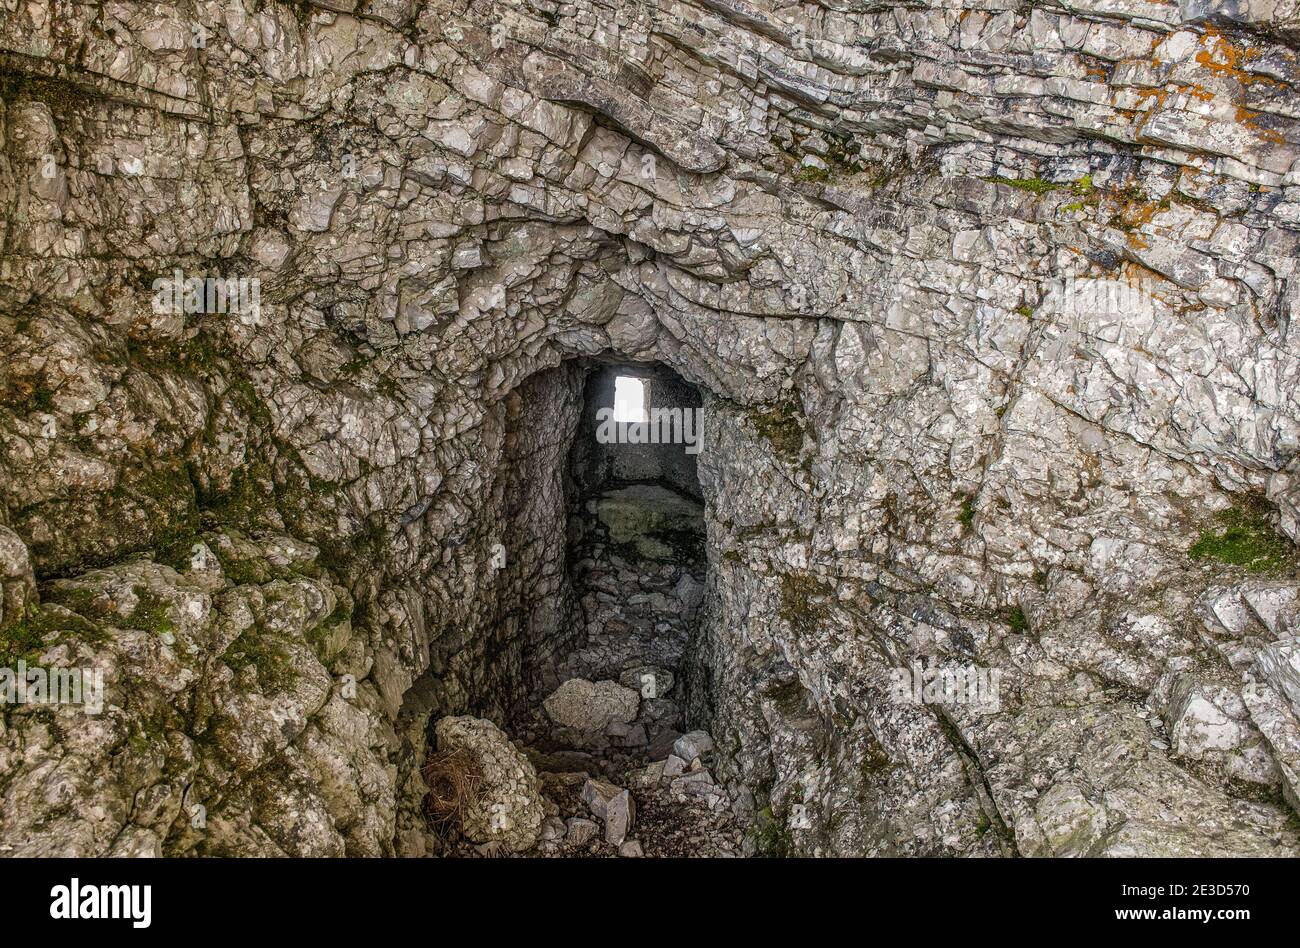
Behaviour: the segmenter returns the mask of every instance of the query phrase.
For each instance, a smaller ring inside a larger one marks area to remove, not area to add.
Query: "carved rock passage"
[[[702,392],[708,425],[699,467],[708,523],[709,586],[691,655],[690,714],[715,737],[719,773],[752,829],[749,851],[836,854],[1295,854],[1300,736],[1296,547],[1300,534],[1300,341],[1292,324],[1300,214],[1295,4],[1232,4],[1234,21],[1194,3],[872,4],[429,2],[17,3],[0,6],[0,618],[5,660],[104,670],[104,713],[63,705],[6,706],[0,738],[0,852],[373,855],[437,852],[418,816],[418,770],[429,716],[470,713],[502,723],[536,686],[534,668],[576,644],[564,554],[564,459],[582,406],[577,360],[602,353],[668,365]],[[896,700],[894,681],[917,662],[1000,670],[999,709]],[[154,284],[180,274],[260,281],[255,314],[155,308]]]

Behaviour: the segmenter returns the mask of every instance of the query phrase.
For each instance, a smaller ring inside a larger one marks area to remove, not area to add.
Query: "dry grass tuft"
[[[430,751],[421,770],[421,776],[428,789],[424,799],[424,815],[431,828],[442,830],[463,823],[471,801],[477,794],[482,784],[482,774],[477,758],[463,747],[439,751]]]

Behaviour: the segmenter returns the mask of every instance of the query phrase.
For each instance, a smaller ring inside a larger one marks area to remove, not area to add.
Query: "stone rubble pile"
[[[733,856],[740,853],[743,836],[733,821],[727,791],[715,782],[702,757],[712,749],[712,739],[700,730],[679,737],[668,757],[625,769],[622,784],[581,771],[536,771],[491,722],[464,717],[441,719],[435,729],[440,747],[471,746],[484,765],[465,816],[455,829],[464,838],[453,844],[452,852],[465,856],[504,855]],[[601,772],[611,769],[607,760]]]
[[[561,662],[562,669],[592,676],[616,675],[618,680],[568,677],[545,697],[520,728],[520,739],[539,772],[546,816],[531,852],[541,855],[698,856],[739,854],[744,841],[734,819],[729,792],[715,781],[705,762],[715,748],[712,737],[702,729],[680,733],[684,713],[677,701],[680,685],[675,663],[681,662],[699,598],[699,584],[681,564],[660,564],[632,554],[629,560],[612,551],[599,533],[579,565],[587,632],[577,648]],[[504,833],[484,834],[476,821],[465,827],[466,842],[456,849],[464,855],[500,854],[513,850]],[[484,790],[485,802],[511,796],[508,787]],[[435,729],[440,735],[449,722],[469,719],[444,719]],[[647,662],[652,657],[673,666]]]

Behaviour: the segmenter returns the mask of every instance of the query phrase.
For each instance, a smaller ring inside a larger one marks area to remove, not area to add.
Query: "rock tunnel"
[[[571,3],[417,0],[120,4],[28,2],[0,6],[0,854],[24,856],[1220,856],[1300,854],[1300,387],[1296,24],[1284,5],[1147,4],[1141,17],[1095,2],[988,9],[986,4]]]
[[[588,773],[611,785],[624,781],[630,768],[664,765],[678,740],[709,742],[711,676],[700,646],[709,563],[704,494],[697,466],[708,436],[701,391],[664,364],[607,356],[575,358],[526,379],[508,397],[501,512],[489,562],[497,605],[490,624],[496,640],[482,661],[484,674],[458,702],[439,692],[440,674],[435,665],[407,692],[402,714],[413,722],[428,721],[426,757],[445,759],[434,725],[449,711],[457,710],[497,721],[521,746],[566,812],[549,816],[548,831],[584,855],[593,825],[579,795]],[[710,845],[737,856],[744,838],[722,806],[726,792],[694,758],[676,763],[681,791],[642,801],[642,828],[654,828],[651,854],[686,855],[685,838],[710,830]]]

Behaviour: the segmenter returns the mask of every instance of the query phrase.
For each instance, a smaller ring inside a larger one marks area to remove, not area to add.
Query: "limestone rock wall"
[[[1297,767],[1296,550],[1300,534],[1300,346],[1292,320],[1300,223],[1295,5],[1139,3],[830,3],[271,2],[121,3],[13,0],[0,6],[0,502],[8,656],[93,661],[110,669],[109,711],[88,730],[57,725],[66,709],[10,709],[0,738],[0,845],[19,852],[391,853],[401,793],[414,763],[409,715],[504,708],[523,685],[526,648],[563,648],[566,591],[545,532],[563,510],[559,471],[582,396],[572,372],[525,381],[576,356],[661,360],[703,391],[710,425],[701,465],[712,568],[692,702],[715,736],[763,850],[835,853],[1293,853]],[[1002,670],[998,712],[890,701],[889,673],[925,656]],[[152,286],[175,272],[261,281],[256,314],[158,312]],[[537,614],[521,614],[521,591],[536,588]],[[507,546],[507,572],[490,568],[495,544]],[[222,566],[208,583],[200,542]]]

